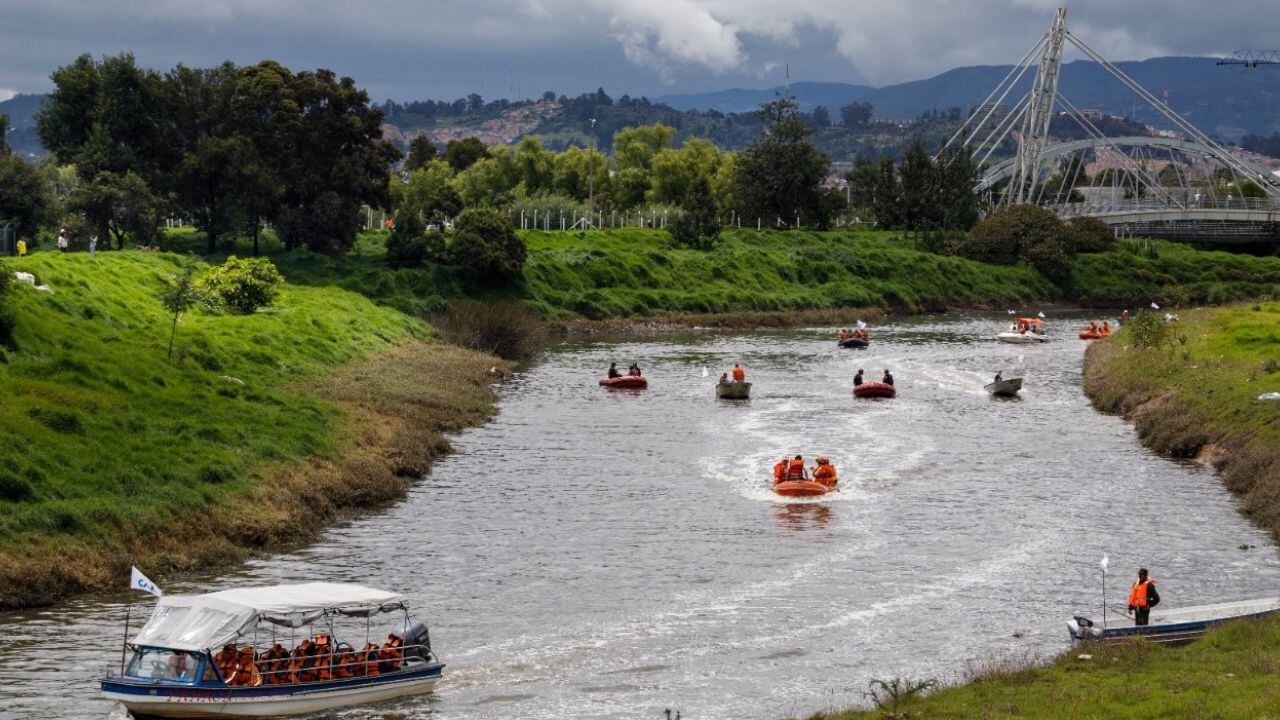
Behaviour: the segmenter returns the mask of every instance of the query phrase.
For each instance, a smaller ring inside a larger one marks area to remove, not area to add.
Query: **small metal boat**
[[[1013,397],[1017,395],[1022,386],[1023,378],[1012,378],[990,383],[983,387],[992,397]]]
[[[869,346],[869,340],[856,337],[851,337],[837,341],[840,348],[864,348]]]
[[[612,389],[640,389],[647,388],[648,381],[645,377],[637,375],[627,375],[614,378],[606,378],[599,381],[600,386]]]
[[[894,386],[883,382],[867,382],[853,387],[853,395],[858,398],[892,398],[896,397],[896,390]]]
[[[228,590],[204,595],[166,595],[160,599],[149,621],[131,641],[126,641],[127,663],[122,655],[120,672],[101,677],[101,692],[107,699],[120,702],[135,718],[276,717],[320,712],[430,692],[446,666],[433,655],[426,625],[410,619],[405,598],[397,594],[350,584],[314,583]],[[369,622],[374,616],[400,613],[384,646],[369,642]],[[364,649],[340,641],[345,637],[364,639]],[[235,669],[228,674],[223,654],[231,652]],[[290,650],[276,641],[292,643],[295,635],[300,642]],[[309,641],[313,632],[325,641],[318,645]]]
[[[1280,611],[1280,597],[1229,602],[1167,610],[1160,607],[1152,609],[1148,625],[1136,626],[1130,616],[1108,611],[1105,623],[1078,614],[1066,623],[1073,639],[1083,641],[1117,642],[1133,638],[1142,638],[1150,642],[1171,643],[1184,643],[1199,639],[1210,627],[1236,619],[1263,617]]]
[[[738,400],[749,399],[750,392],[752,385],[750,382],[740,382],[733,381],[729,382],[720,382],[716,384],[715,391],[717,399],[731,399]]]
[[[1045,321],[1040,318],[1030,318],[1018,317],[1012,324],[1008,330],[997,334],[996,338],[1003,342],[1015,344],[1035,344],[1047,342],[1051,339],[1045,334]]]

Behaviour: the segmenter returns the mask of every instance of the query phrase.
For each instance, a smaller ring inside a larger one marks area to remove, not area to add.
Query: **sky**
[[[144,65],[165,71],[177,64],[206,67],[228,59],[242,65],[273,58],[294,69],[328,68],[354,78],[376,100],[451,99],[475,92],[486,98],[538,96],[547,90],[571,96],[603,86],[613,97],[698,92],[735,87],[765,88],[782,84],[787,66],[792,80],[838,81],[879,86],[928,77],[957,66],[1013,63],[1047,30],[1059,0],[360,0],[0,0],[0,101],[17,92],[46,92],[51,71],[86,52],[97,56],[129,51]],[[1068,28],[1110,59],[1125,60],[1167,55],[1223,55],[1242,48],[1280,48],[1280,15],[1276,0],[1079,0],[1069,5]]]

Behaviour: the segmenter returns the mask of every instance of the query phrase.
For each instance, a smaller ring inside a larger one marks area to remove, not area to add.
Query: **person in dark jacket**
[[[1128,607],[1129,611],[1134,615],[1135,625],[1142,626],[1149,624],[1150,609],[1160,603],[1160,597],[1156,589],[1156,581],[1148,577],[1148,570],[1141,567],[1138,571],[1138,578],[1131,590]]]
[[[853,382],[855,387],[864,384],[863,373],[864,373],[863,369],[859,369],[854,377]]]
[[[892,386],[894,385],[894,379],[889,370],[885,369],[882,381],[883,383]]]
[[[608,371],[608,377],[609,379],[621,377],[621,374],[618,370],[616,366],[616,362],[611,362]]]

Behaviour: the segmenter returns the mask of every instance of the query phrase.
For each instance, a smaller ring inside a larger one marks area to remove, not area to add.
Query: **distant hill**
[[[809,111],[818,106],[825,106],[834,114],[838,108],[864,98],[876,89],[870,86],[833,82],[796,82],[787,87],[781,86],[765,89],[745,89],[737,88],[706,93],[665,95],[653,98],[653,102],[666,105],[677,110],[714,110],[722,113],[749,112],[787,92],[793,96],[802,110]]]
[[[1250,70],[1237,66],[1216,66],[1214,58],[1168,57],[1116,63],[1117,67],[1159,98],[1168,90],[1168,104],[1190,122],[1211,135],[1236,140],[1248,133],[1268,135],[1280,129],[1280,68],[1262,67]],[[862,99],[873,104],[877,118],[912,119],[927,110],[959,106],[967,113],[971,106],[982,101],[1008,72],[1011,66],[975,66],[950,70],[932,78],[879,88]],[[1063,66],[1059,91],[1078,108],[1094,108],[1163,128],[1170,124],[1093,61],[1074,61]],[[1029,72],[1020,91],[1030,89]]]
[[[20,94],[8,100],[0,102],[0,115],[6,115],[9,119],[9,130],[6,136],[6,142],[15,153],[31,158],[37,158],[46,154],[36,132],[36,123],[35,116],[39,112],[40,106],[46,96],[42,94]]]

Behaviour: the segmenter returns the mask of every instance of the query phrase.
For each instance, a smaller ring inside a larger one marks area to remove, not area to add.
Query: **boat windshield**
[[[125,671],[125,675],[131,677],[189,683],[194,682],[199,662],[196,654],[179,650],[143,647],[137,648]]]

